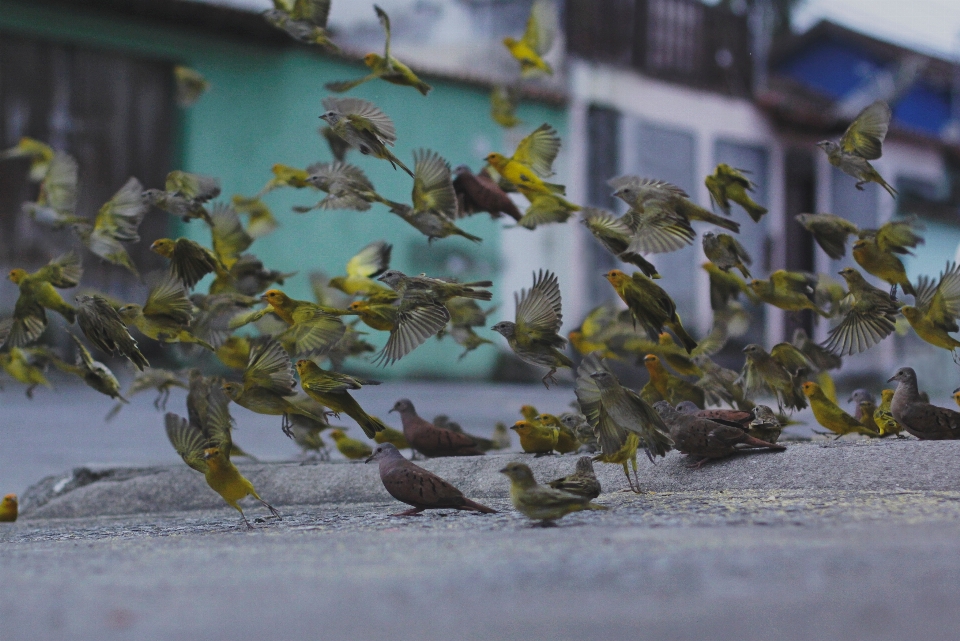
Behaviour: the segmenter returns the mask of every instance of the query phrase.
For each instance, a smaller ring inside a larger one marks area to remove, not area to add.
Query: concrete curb
[[[910,439],[838,441],[790,444],[785,452],[754,452],[711,463],[698,470],[689,470],[687,459],[674,451],[654,466],[641,459],[639,481],[646,491],[673,492],[732,490],[960,490],[960,441],[919,441]],[[207,487],[201,475],[183,465],[166,467],[83,469],[47,478],[32,486],[22,498],[22,516],[35,519],[109,516],[223,508],[223,501]],[[383,502],[394,501],[381,486],[375,464],[334,462],[305,465],[293,463],[239,464],[244,474],[254,483],[260,494],[275,506],[313,505]],[[572,472],[576,456],[535,457],[516,453],[484,456],[434,459],[418,462],[460,488],[468,496],[477,499],[508,497],[508,483],[497,471],[510,460],[528,463],[541,482]],[[594,464],[605,493],[627,487],[620,465]]]

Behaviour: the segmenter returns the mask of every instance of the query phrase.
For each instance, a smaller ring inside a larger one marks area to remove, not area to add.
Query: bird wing
[[[936,294],[939,283],[929,276],[924,275],[920,275],[915,286],[915,301],[914,306],[925,315],[931,308],[931,304]]]
[[[390,20],[388,14],[378,6],[374,4],[374,8],[379,21],[385,33],[384,57],[389,65],[390,59],[391,29]]]
[[[444,306],[428,297],[407,294],[398,309],[396,324],[386,344],[374,363],[391,364],[412,351],[428,339],[442,330],[450,320],[449,312]]]
[[[321,177],[323,181],[331,185],[331,189],[340,188],[352,190],[363,189],[374,190],[373,184],[360,168],[352,164],[338,160],[331,163],[318,163],[307,167],[308,174]]]
[[[138,229],[145,215],[149,209],[149,205],[141,199],[143,189],[141,183],[135,177],[131,177],[99,210],[94,221],[94,230],[120,242],[136,242],[140,240]]]
[[[294,323],[286,330],[277,336],[277,339],[295,355],[302,356],[324,354],[343,336],[346,328],[341,319],[337,316],[316,308],[301,305],[292,315]]]
[[[37,203],[48,205],[60,214],[73,214],[76,207],[78,175],[78,163],[74,158],[62,151],[57,151],[52,159],[46,175],[41,185],[41,191]]]
[[[229,413],[229,399],[218,384],[212,386],[207,395],[207,411],[203,428],[209,447],[217,447],[225,456],[230,457],[232,442],[231,432],[235,423]]]
[[[371,102],[362,99],[350,97],[331,97],[324,98],[323,103],[325,109],[336,111],[349,119],[351,125],[359,129],[368,131],[372,129],[374,134],[384,142],[392,145],[396,140],[396,130],[393,122],[384,112]]]
[[[188,466],[202,473],[206,473],[208,467],[206,462],[203,458],[203,452],[206,447],[207,442],[199,426],[192,425],[184,418],[172,413],[166,413],[165,418],[165,430],[169,440],[176,451]]]
[[[855,154],[867,160],[874,160],[880,158],[882,154],[882,144],[887,134],[892,114],[891,110],[888,104],[882,100],[878,100],[862,110],[846,130],[841,139],[840,144],[843,152]]]
[[[604,454],[611,454],[619,450],[623,445],[627,435],[625,431],[603,411],[601,392],[597,383],[589,374],[602,370],[607,370],[598,352],[593,352],[584,359],[578,368],[575,392],[581,413],[585,416],[597,436],[598,444]]]
[[[693,243],[696,235],[690,224],[686,219],[671,212],[659,202],[652,202],[645,205],[643,211],[632,209],[625,214],[621,220],[633,230],[633,238],[627,251],[641,253],[667,253],[675,251]]]
[[[191,288],[207,274],[215,271],[216,260],[207,249],[198,243],[186,238],[178,238],[175,242],[174,249],[170,258],[172,271],[183,283],[187,288]]]
[[[626,223],[603,210],[590,207],[586,207],[581,210],[582,220],[593,235],[606,249],[615,255],[619,254],[622,248],[613,245],[611,241],[613,239],[628,243],[633,235],[633,231]]]
[[[456,218],[457,204],[456,194],[452,183],[450,166],[437,152],[425,149],[419,149],[414,151],[415,166],[414,171],[414,183],[412,196],[415,212],[431,211],[445,215],[449,219]]]
[[[331,4],[331,0],[294,0],[291,15],[293,19],[306,21],[320,28],[326,28]]]
[[[776,290],[785,290],[810,296],[813,292],[813,287],[816,281],[816,277],[802,272],[793,272],[785,270],[777,270],[770,275],[770,280]]]
[[[337,161],[344,161],[347,152],[350,148],[350,144],[339,135],[329,126],[325,126],[320,128],[319,132],[325,139],[330,149],[332,154]]]
[[[771,357],[789,373],[794,376],[799,376],[802,372],[811,371],[815,368],[808,358],[798,349],[790,343],[783,342],[774,346],[770,352]]]
[[[755,186],[744,174],[751,173],[746,170],[735,168],[723,163],[719,163],[716,168],[716,173],[724,178],[727,183],[733,183],[741,185],[744,189],[752,191]]]
[[[347,276],[358,276],[372,278],[382,273],[388,269],[392,250],[392,245],[381,240],[373,242],[367,245],[348,261],[346,268]]]
[[[836,354],[845,355],[851,355],[862,352],[878,343],[895,330],[896,326],[885,314],[879,313],[876,310],[854,305],[844,316],[840,324],[831,330],[826,341],[823,346]]]
[[[319,373],[309,377],[306,381],[302,381],[301,385],[307,390],[321,394],[341,392],[361,389],[364,383],[369,384],[377,384],[376,380],[368,382],[348,375],[326,370],[319,370]]]
[[[71,333],[70,335],[78,349],[78,365],[82,364],[82,367],[87,371],[93,371],[94,369],[95,362],[90,353],[77,336]]]
[[[518,221],[516,225],[530,229],[534,229],[539,225],[550,223],[563,223],[571,216],[573,211],[565,200],[558,196],[551,194],[534,193],[530,195],[530,205]]]
[[[907,248],[913,248],[925,242],[923,238],[913,231],[924,228],[912,218],[904,220],[891,221],[883,225],[873,233],[880,251],[904,254],[910,253]],[[862,233],[861,237],[866,236]]]
[[[673,200],[677,198],[689,198],[688,194],[681,188],[669,182],[635,176],[626,175],[608,180],[608,184],[615,189],[629,188],[634,191],[639,198],[644,201],[655,200]]]
[[[746,265],[752,265],[752,260],[748,253],[735,237],[726,234],[721,234],[720,237],[721,241],[740,261]]]
[[[165,318],[178,325],[187,326],[192,322],[192,305],[181,282],[170,275],[153,287],[149,293],[142,311],[145,317],[156,319]]]
[[[36,279],[48,282],[54,286],[61,289],[74,287],[79,284],[83,272],[79,256],[73,252],[69,252],[52,260],[32,275]]]
[[[550,0],[536,0],[533,4],[522,39],[525,43],[539,55],[544,55],[551,49],[558,29],[558,17],[554,3]]]
[[[522,139],[511,159],[528,167],[543,179],[553,175],[552,166],[561,146],[561,141],[555,129],[548,124],[544,123],[528,135]]]
[[[4,321],[4,325],[8,325],[5,338],[2,344],[14,347],[21,347],[34,342],[43,334],[47,325],[46,313],[42,305],[34,299],[21,294],[16,302],[12,318],[8,321]],[[0,331],[0,338],[3,338],[4,331]]]
[[[218,202],[214,206],[211,215],[211,231],[213,250],[223,265],[228,269],[236,263],[240,255],[253,244],[253,239],[244,228],[237,212],[234,208],[227,204]]]
[[[516,322],[518,334],[531,334],[535,337],[555,335],[562,325],[561,302],[561,295],[557,277],[553,272],[541,269],[534,279],[534,284],[530,290],[522,289],[519,295],[515,294],[516,306]]]
[[[941,276],[927,310],[925,310],[929,318],[938,326],[944,328],[949,328],[948,331],[957,331],[957,319],[960,315],[960,266],[954,263],[948,263],[944,272]],[[918,303],[920,294],[918,289],[917,297]]]
[[[177,195],[203,203],[221,194],[220,183],[217,178],[198,174],[194,174],[175,169],[167,175],[165,183],[165,191],[171,194]]]
[[[286,396],[294,394],[296,386],[293,374],[290,358],[279,343],[272,339],[268,339],[256,345],[251,349],[248,364],[243,375],[244,389],[262,388],[281,395]]]

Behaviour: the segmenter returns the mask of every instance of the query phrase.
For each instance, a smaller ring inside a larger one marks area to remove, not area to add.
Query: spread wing
[[[561,298],[558,280],[555,274],[550,271],[540,270],[534,278],[533,287],[529,290],[522,290],[516,300],[516,317],[517,333],[532,335],[536,338],[555,335],[562,325]]]
[[[169,173],[166,178],[165,187],[166,192],[199,202],[205,202],[219,195],[221,190],[218,178],[198,174],[194,174],[178,170]]]
[[[555,129],[545,122],[521,141],[513,155],[512,159],[530,168],[543,179],[553,175],[552,166],[561,146],[561,141]]]
[[[33,275],[40,280],[47,281],[55,287],[63,289],[73,287],[79,284],[83,272],[79,256],[73,252],[69,252],[52,260]]]
[[[293,9],[290,15],[296,20],[303,20],[321,28],[326,28],[331,2],[330,0],[295,0],[293,4]]]
[[[290,358],[282,347],[276,340],[268,339],[255,346],[251,350],[247,366],[243,376],[245,389],[262,388],[284,396],[296,394],[296,385]]]
[[[141,183],[135,177],[131,177],[109,201],[102,206],[98,212],[94,222],[94,230],[109,237],[121,242],[136,242],[140,240],[138,229],[146,213],[149,209],[149,205],[141,199],[143,189]]]
[[[76,159],[61,151],[57,151],[54,156],[42,184],[38,203],[48,205],[58,213],[63,214],[73,214],[76,207],[78,175],[78,165]]]
[[[522,40],[539,55],[545,55],[551,48],[558,30],[558,17],[554,3],[550,0],[536,0],[533,4]]]
[[[151,289],[142,311],[147,318],[165,318],[178,325],[186,326],[191,323],[193,306],[187,296],[183,286],[178,280],[172,277],[168,277]]]
[[[620,219],[633,230],[634,234],[628,251],[639,253],[667,253],[679,250],[693,242],[696,236],[688,220],[671,212],[658,201],[645,204],[642,212],[632,209]]]
[[[372,103],[362,99],[350,97],[335,97],[331,96],[323,99],[323,105],[325,109],[339,112],[346,117],[354,117],[350,120],[356,125],[356,119],[370,124],[375,130],[375,134],[384,142],[392,145],[396,140],[396,130],[393,122],[385,113]]]
[[[889,104],[882,100],[878,100],[865,108],[861,112],[848,127],[841,139],[840,144],[843,152],[852,153],[868,160],[874,160],[880,158],[882,153],[882,144],[887,134],[892,114]]]
[[[452,183],[450,166],[439,154],[433,151],[424,149],[419,149],[414,152],[415,165],[414,172],[413,200],[414,208],[417,212],[430,211],[440,213],[451,219],[456,218],[457,204],[456,194]]]
[[[450,320],[449,313],[445,307],[428,297],[413,293],[408,293],[401,302],[397,314],[397,321],[386,344],[374,362],[386,365],[391,364],[412,351],[428,339],[442,330]]]
[[[315,308],[304,307],[293,312],[294,323],[286,330],[276,337],[292,354],[300,356],[326,353],[343,335],[346,328],[342,321],[339,317]]]
[[[204,436],[199,426],[192,425],[184,418],[172,413],[166,413],[165,418],[165,429],[170,443],[188,466],[202,473],[206,473],[208,467],[206,462],[203,458],[203,452],[207,444],[207,440]]]
[[[348,276],[360,276],[368,278],[372,278],[382,273],[388,269],[392,250],[392,245],[383,241],[374,241],[363,248],[347,262],[346,269]]]

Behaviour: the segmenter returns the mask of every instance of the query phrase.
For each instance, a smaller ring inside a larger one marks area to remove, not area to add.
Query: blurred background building
[[[523,136],[544,121],[556,127],[564,141],[557,174],[574,202],[616,209],[606,179],[629,172],[676,183],[704,206],[710,206],[703,179],[719,161],[747,170],[757,186],[756,199],[771,210],[759,225],[735,210],[758,278],[779,267],[836,274],[842,264],[828,259],[792,217],[801,212],[831,212],[869,228],[895,216],[917,214],[927,227],[926,244],[908,263],[909,276],[936,275],[960,244],[957,174],[960,139],[960,67],[947,59],[907,48],[825,21],[797,35],[789,27],[790,0],[725,1],[709,5],[695,0],[568,0],[560,2],[562,34],[548,58],[559,73],[546,81],[528,84],[518,112],[522,125],[506,131],[490,120],[488,98],[492,85],[512,79],[516,71],[500,39],[521,33],[532,0],[385,0],[379,4],[392,15],[394,51],[435,87],[429,98],[383,83],[368,83],[352,93],[378,103],[397,122],[397,155],[406,161],[416,147],[432,147],[452,163],[479,169],[487,152],[510,151]],[[382,32],[368,3],[334,0],[330,23],[347,56],[339,57],[297,44],[257,15],[270,3],[248,0],[215,3],[180,0],[0,0],[0,147],[12,146],[22,135],[42,139],[75,155],[80,163],[80,213],[90,216],[133,174],[148,187],[160,187],[167,171],[177,168],[220,177],[224,195],[257,193],[277,162],[301,167],[331,157],[317,131],[325,82],[362,75],[361,54],[382,48]],[[338,272],[357,249],[377,238],[394,243],[394,266],[407,272],[495,279],[496,318],[513,314],[512,292],[529,285],[534,268],[555,269],[563,289],[566,330],[574,328],[589,308],[614,296],[599,273],[614,266],[580,224],[544,226],[532,232],[478,217],[464,221],[463,228],[484,238],[480,245],[456,238],[435,242],[428,251],[425,239],[386,211],[293,213],[290,207],[315,202],[314,193],[281,189],[266,197],[282,227],[251,247],[270,268],[300,272],[284,289],[296,297],[309,298],[308,271]],[[895,115],[878,169],[902,194],[896,203],[872,183],[862,193],[813,146],[822,138],[839,136],[852,116],[878,97],[891,103]],[[71,244],[70,232],[50,232],[19,214],[21,202],[35,198],[35,187],[25,182],[26,163],[0,163],[0,267],[38,266]],[[486,377],[510,375],[510,362],[495,348],[479,348],[459,364],[453,345],[430,342],[381,375]],[[687,322],[706,332],[711,319],[700,245],[653,258]],[[768,309],[758,310],[744,342],[777,343],[802,324],[822,338],[829,328],[806,317]],[[160,235],[188,234],[208,243],[200,224],[184,225],[154,210],[141,229],[144,240],[130,251],[143,272],[163,266],[146,248]],[[141,297],[144,288],[121,270],[86,255],[87,283],[121,297]],[[188,110],[174,106],[172,69],[176,63],[196,68],[213,88]],[[410,180],[384,163],[353,155],[383,194],[397,201],[409,197]],[[913,339],[898,337],[849,362],[848,368],[886,371]],[[0,284],[0,311],[10,312],[17,289],[4,279]]]

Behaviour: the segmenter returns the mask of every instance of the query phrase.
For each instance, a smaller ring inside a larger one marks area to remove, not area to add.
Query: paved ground
[[[373,464],[247,465],[245,470],[282,510],[283,521],[267,520],[246,531],[233,511],[218,506],[194,473],[180,465],[143,471],[123,470],[83,486],[62,472],[32,492],[36,507],[23,520],[0,527],[0,613],[5,639],[194,639],[198,638],[513,639],[955,639],[960,616],[960,442],[841,442],[792,445],[786,452],[743,456],[692,471],[675,452],[656,466],[642,463],[643,496],[623,491],[617,466],[599,466],[608,511],[572,514],[554,528],[533,528],[509,507],[503,480],[495,471],[508,459],[523,458],[542,479],[573,466],[573,456],[536,459],[519,454],[429,461],[425,463],[501,513],[494,515],[432,513],[416,518],[390,517],[401,507],[378,488]],[[182,505],[191,496],[202,505]],[[43,518],[70,513],[78,518]],[[250,507],[251,518],[265,511]]]

